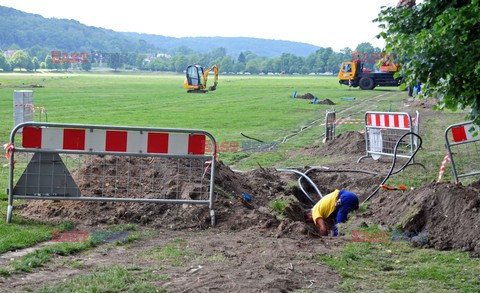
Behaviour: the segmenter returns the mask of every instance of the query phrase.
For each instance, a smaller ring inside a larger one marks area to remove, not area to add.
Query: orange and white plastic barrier
[[[448,161],[449,163],[449,154],[447,153],[444,157],[442,161],[438,177],[437,182],[438,183],[440,183],[442,180],[445,169],[445,166]]]

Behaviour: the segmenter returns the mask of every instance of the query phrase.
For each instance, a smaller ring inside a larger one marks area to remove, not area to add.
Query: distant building
[[[169,54],[163,53],[159,53],[155,56],[158,58],[162,57],[167,59],[171,59],[173,57]]]
[[[4,52],[4,56],[8,58],[12,58],[13,56],[17,50],[8,50]]]

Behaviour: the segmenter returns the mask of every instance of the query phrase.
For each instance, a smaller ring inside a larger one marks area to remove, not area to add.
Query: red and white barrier
[[[438,183],[440,183],[442,180],[445,169],[445,166],[448,161],[450,161],[448,152],[444,157],[442,161],[438,177],[437,182]]]
[[[452,130],[452,135],[454,142],[469,141],[473,139],[473,134],[479,130],[475,127],[473,131],[470,131],[470,129],[475,126],[472,124],[464,124],[466,125],[455,126],[457,127],[452,127],[451,132]]]
[[[23,134],[22,147],[27,148],[43,149],[66,150],[73,150],[97,152],[116,152],[139,153],[153,153],[183,155],[191,154],[196,155],[201,155],[205,154],[205,135],[201,134],[170,133],[114,130],[98,129],[80,129],[24,127]]]
[[[367,125],[370,126],[383,127],[387,127],[403,129],[410,129],[410,120],[408,115],[404,114],[392,114],[372,113],[367,115]]]
[[[480,135],[476,135],[480,130],[478,126],[473,124],[473,121],[467,121],[451,125],[445,130],[445,145],[448,151],[450,161],[452,169],[452,173],[455,183],[460,183],[460,178],[477,175],[480,175],[479,161],[480,155],[480,148],[478,147],[480,142]]]
[[[358,162],[367,157],[371,157],[375,160],[377,160],[383,155],[390,156],[394,156],[405,158],[411,158],[415,151],[415,147],[417,144],[416,138],[412,135],[405,137],[404,141],[399,143],[403,148],[398,148],[395,155],[395,146],[400,138],[404,137],[404,135],[410,132],[418,134],[419,120],[411,117],[409,113],[403,112],[369,112],[371,111],[365,113],[364,120],[365,129],[364,129],[366,148],[366,154],[358,159]],[[415,164],[414,160],[412,159],[411,163]],[[418,111],[417,113],[417,118],[419,117]]]

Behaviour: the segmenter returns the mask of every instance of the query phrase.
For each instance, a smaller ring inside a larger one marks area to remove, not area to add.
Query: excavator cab
[[[194,64],[195,65],[189,65],[186,70],[186,77],[184,82],[184,86],[187,90],[188,93],[205,93],[209,91],[213,91],[217,89],[216,88],[218,81],[218,69],[217,64],[206,70],[203,66]],[[214,85],[207,89],[206,83],[207,84],[208,75],[212,70],[214,73]]]

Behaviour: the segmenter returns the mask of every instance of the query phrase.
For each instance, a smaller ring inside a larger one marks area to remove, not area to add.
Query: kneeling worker
[[[325,196],[315,204],[313,208],[306,213],[306,219],[313,222],[320,230],[320,234],[323,236],[328,236],[327,227],[325,220],[331,216],[335,218],[335,224],[333,233],[334,237],[338,235],[337,224],[346,222],[348,213],[359,208],[359,199],[354,193],[344,190],[335,190],[335,191]]]

